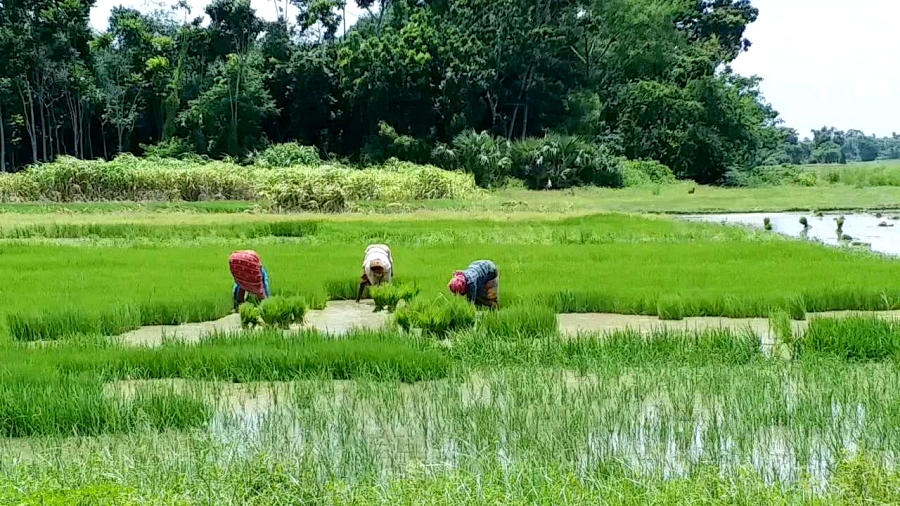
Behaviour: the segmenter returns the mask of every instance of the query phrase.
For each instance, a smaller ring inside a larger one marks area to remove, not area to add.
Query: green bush
[[[379,124],[379,130],[376,135],[369,137],[363,149],[364,155],[371,162],[380,163],[392,158],[418,163],[427,163],[430,158],[430,148],[426,142],[411,136],[398,133],[395,128],[382,120]]]
[[[144,156],[150,158],[184,158],[196,156],[193,146],[187,141],[180,138],[174,137],[154,145],[143,145],[139,146],[144,150]]]
[[[442,338],[447,336],[450,332],[472,327],[476,319],[476,311],[473,305],[464,298],[460,297],[449,297],[442,295],[432,300],[428,300],[420,297],[415,299],[409,304],[397,309],[394,315],[394,322],[405,331],[420,329],[426,335]]]
[[[317,148],[313,146],[307,146],[294,142],[278,144],[271,145],[260,153],[255,160],[255,164],[261,167],[270,168],[286,168],[296,166],[310,166],[314,167],[320,165],[322,161]]]
[[[450,146],[440,145],[433,150],[432,157],[446,169],[464,171],[472,174],[477,185],[481,187],[492,187],[504,184],[509,173],[511,162],[509,155],[509,143],[505,140],[497,139],[487,132],[477,132],[470,130],[457,135],[453,140]]]
[[[671,184],[676,182],[676,177],[673,171],[665,165],[654,160],[626,160],[623,164],[623,174],[624,186],[629,187],[641,186],[653,184]]]
[[[550,134],[542,138],[527,139],[510,144],[510,155],[514,168],[513,173],[524,181],[529,188],[534,189],[552,188],[559,189],[583,185],[591,185],[604,187],[621,188],[624,184],[622,159],[613,155],[606,146],[589,142],[577,137]]]

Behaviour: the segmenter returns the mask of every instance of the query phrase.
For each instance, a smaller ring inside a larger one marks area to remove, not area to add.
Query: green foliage
[[[523,179],[528,187],[532,189],[554,188],[561,189],[583,185],[592,185],[616,188],[624,186],[623,169],[623,161],[618,157],[614,156],[606,146],[593,144],[580,138],[556,135],[548,135],[539,139],[529,139],[512,143],[510,151],[517,176]]]
[[[431,149],[426,142],[408,135],[400,135],[395,128],[381,120],[377,135],[370,137],[363,151],[370,161],[381,163],[392,158],[419,163],[429,163]]]
[[[394,314],[394,321],[402,329],[408,332],[418,328],[426,335],[441,338],[447,337],[450,332],[458,331],[471,327],[475,324],[476,312],[474,306],[465,299],[460,297],[448,297],[443,294],[433,299],[422,297],[414,298],[411,303],[399,308]]]
[[[344,210],[349,202],[365,200],[399,201],[438,198],[459,198],[477,194],[477,189],[471,176],[444,171],[432,166],[422,166],[392,161],[379,168],[358,170],[343,166],[327,165],[319,167],[301,166],[272,170],[259,166],[242,167],[232,163],[168,159],[139,159],[126,154],[110,162],[82,161],[64,157],[54,162],[35,166],[23,172],[0,175],[0,201],[30,201],[47,200],[59,202],[118,200],[144,201],[149,200],[253,200],[267,202],[277,209],[332,212]]]
[[[229,155],[235,158],[263,145],[262,121],[276,112],[276,106],[265,86],[263,71],[263,61],[258,53],[245,54],[230,54],[225,61],[215,63],[214,85],[189,103],[189,108],[181,114],[181,119],[189,128],[199,151],[215,156]]]
[[[510,158],[508,142],[495,138],[487,132],[477,132],[470,130],[457,135],[450,146],[439,145],[434,151],[432,155],[444,168],[463,171],[473,174],[477,185],[481,187],[490,187],[502,185],[509,174],[512,162]]]
[[[676,177],[670,168],[654,160],[626,160],[623,164],[623,182],[625,187],[629,187],[642,186],[654,184],[671,184],[676,182]]]
[[[313,146],[305,146],[295,142],[276,144],[267,147],[256,157],[255,164],[262,167],[273,168],[287,168],[297,166],[315,167],[322,163],[318,149]]]
[[[419,294],[419,288],[414,285],[396,284],[396,283],[369,287],[369,294],[372,298],[375,304],[375,313],[386,309],[389,313],[393,313],[396,309],[400,301],[408,303]]]
[[[179,138],[172,138],[157,144],[147,145],[140,145],[144,152],[144,156],[148,158],[157,158],[161,159],[172,158],[186,158],[195,155],[194,148],[186,140]]]

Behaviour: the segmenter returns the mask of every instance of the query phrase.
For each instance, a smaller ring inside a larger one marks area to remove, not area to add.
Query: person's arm
[[[271,296],[269,277],[266,269],[262,266],[261,271],[265,293],[266,298]]]
[[[370,284],[369,280],[365,273],[363,273],[359,285],[356,301],[358,303],[360,302],[366,286]]]
[[[479,286],[481,283],[480,276],[475,277],[474,279],[470,279],[470,277],[466,275],[467,281],[466,286],[467,294],[467,298],[469,302],[474,304],[477,299],[479,290]]]

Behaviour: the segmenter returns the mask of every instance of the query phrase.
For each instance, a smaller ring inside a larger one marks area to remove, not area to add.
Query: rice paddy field
[[[533,204],[453,211],[450,201],[433,201],[430,209],[332,215],[270,214],[240,203],[162,204],[6,205],[0,218],[0,504],[282,505],[291,504],[615,504],[897,504],[900,500],[900,324],[900,262],[862,249],[829,247],[753,229],[693,222],[662,215],[597,212],[587,204],[534,205],[547,195],[522,195]],[[249,247],[259,252],[270,274],[274,296],[295,308],[290,325],[265,318],[251,328],[241,328],[243,315],[232,315],[228,253]],[[481,258],[493,259],[501,273],[500,311],[476,311],[446,292],[451,272]],[[372,302],[354,303],[365,245],[378,242],[392,246],[397,291],[375,291],[376,303],[397,304],[395,312],[375,314]],[[120,338],[137,332],[156,332],[155,341]],[[570,203],[600,195],[587,192],[570,196]],[[493,205],[512,194],[485,196]],[[178,332],[202,328],[188,340]]]

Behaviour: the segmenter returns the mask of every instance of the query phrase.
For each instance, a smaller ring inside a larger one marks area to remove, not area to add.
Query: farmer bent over
[[[356,302],[359,302],[367,286],[374,286],[391,282],[393,273],[393,262],[390,249],[387,245],[379,244],[368,245],[365,251],[361,277]]]
[[[494,309],[498,308],[499,300],[499,272],[495,264],[489,260],[479,260],[470,264],[466,271],[455,271],[448,285],[451,292],[458,295],[465,295],[469,301],[479,306],[484,306]]]
[[[259,256],[254,250],[234,251],[229,258],[229,267],[235,282],[233,290],[234,309],[244,302],[248,294],[252,294],[262,300],[270,295],[268,272],[262,265]]]

